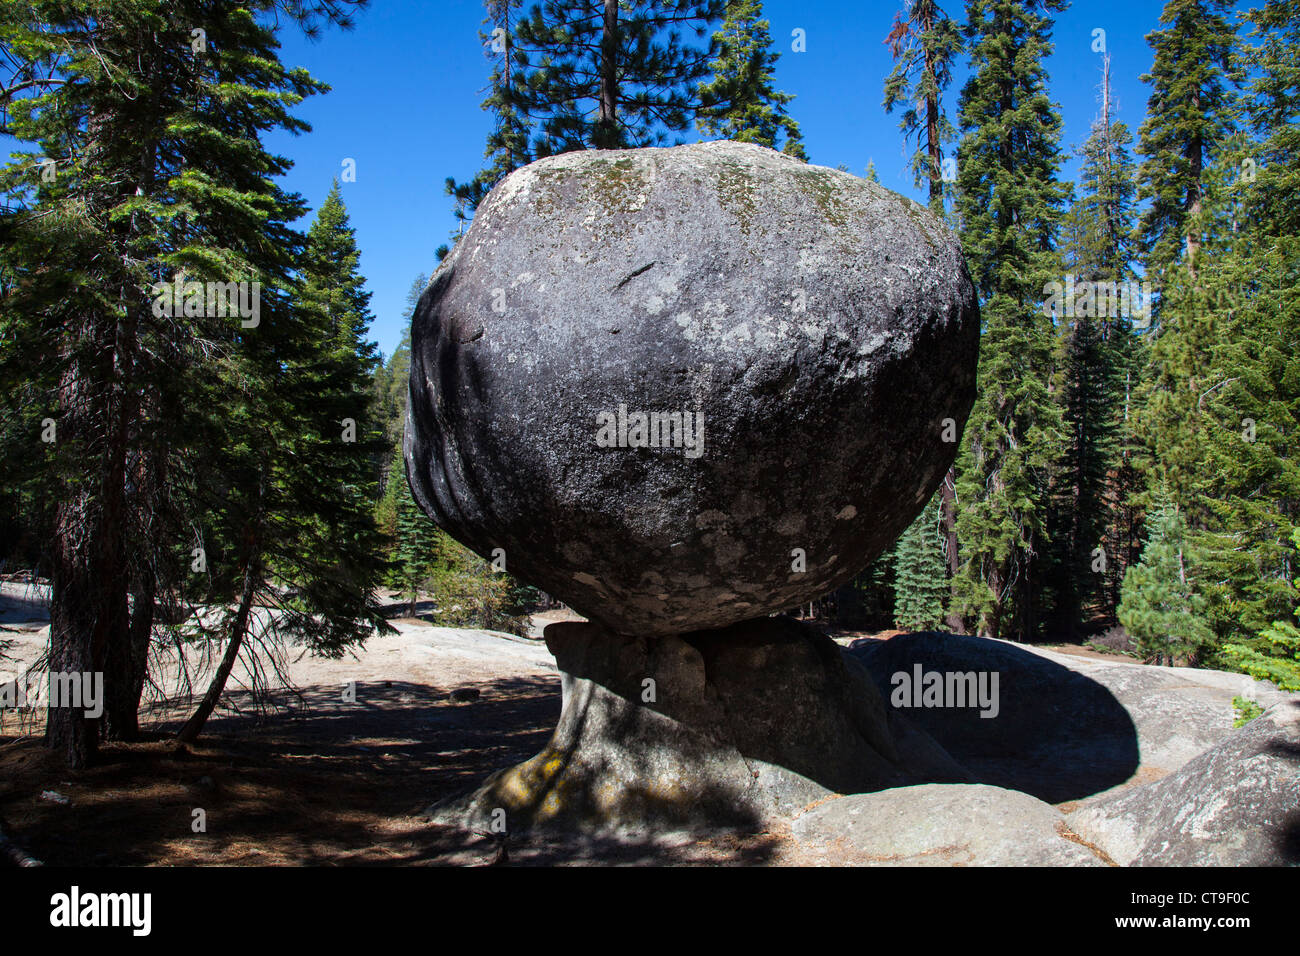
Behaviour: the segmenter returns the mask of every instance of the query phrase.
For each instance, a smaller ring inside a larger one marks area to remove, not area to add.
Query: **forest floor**
[[[45,747],[35,718],[0,710],[0,828],[33,856],[51,865],[478,865],[494,861],[498,847],[490,838],[426,822],[423,813],[433,802],[469,789],[494,770],[526,759],[543,748],[560,714],[560,685],[552,659],[541,640],[434,627],[421,618],[395,617],[398,633],[372,638],[360,652],[330,661],[292,651],[286,660],[294,691],[281,688],[259,712],[246,691],[236,691],[213,716],[198,743],[180,747],[172,738],[193,705],[192,697],[158,701],[142,715],[143,741],[104,745],[96,767],[73,774]],[[829,861],[823,853],[813,860],[782,826],[757,832],[667,833],[645,838],[526,839],[507,847],[509,863],[794,864]],[[36,660],[49,635],[40,600],[8,583],[0,591],[0,641],[14,641],[8,653],[26,665]],[[536,615],[532,634],[553,620],[577,618],[561,609]],[[899,632],[833,634],[842,643],[862,636],[886,639]],[[467,691],[474,700],[452,701],[453,690]]]
[[[440,799],[469,789],[494,770],[527,759],[544,746],[560,715],[560,678],[542,641],[505,635],[485,649],[483,633],[433,627],[420,618],[393,618],[399,633],[372,638],[360,652],[337,661],[301,656],[288,666],[297,693],[278,692],[273,710],[259,714],[242,691],[217,711],[198,742],[181,748],[172,738],[192,703],[157,704],[142,715],[143,741],[104,744],[96,767],[73,774],[43,744],[41,725],[30,716],[0,711],[0,829],[28,853],[49,865],[478,865],[494,861],[498,846],[490,838],[426,822],[422,812]],[[774,861],[779,834],[721,832],[701,840],[698,834],[660,834],[651,839],[536,840],[512,844],[507,850],[511,865],[582,863],[758,863]],[[36,659],[49,635],[44,622],[7,587],[0,592],[0,640],[13,640],[9,653],[26,665]],[[540,615],[535,627],[576,616],[558,610]],[[451,701],[452,690],[478,691],[474,701]],[[355,704],[342,698],[349,683],[355,688]],[[205,832],[195,832],[198,811],[202,810]]]

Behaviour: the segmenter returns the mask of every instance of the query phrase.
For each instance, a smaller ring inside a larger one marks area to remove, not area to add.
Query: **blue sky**
[[[479,0],[373,0],[352,31],[327,30],[314,42],[289,29],[282,33],[282,58],[287,65],[304,66],[333,90],[303,103],[296,112],[314,127],[304,136],[275,135],[267,145],[296,162],[283,184],[317,206],[348,158],[356,161],[356,180],[341,187],[356,232],[375,317],[371,335],[387,355],[400,340],[404,302],[414,276],[436,266],[435,249],[447,240],[454,223],[442,185],[448,175],[467,180],[479,169],[491,118],[479,108],[490,67],[477,33],[484,14]],[[883,40],[903,0],[767,0],[764,9],[779,58],[777,87],[796,96],[789,112],[800,123],[811,162],[832,167],[842,164],[861,176],[871,160],[883,185],[924,202],[922,193],[914,188],[896,115],[887,115],[881,106],[883,82],[892,65]],[[1096,114],[1101,57],[1092,50],[1094,29],[1102,28],[1112,61],[1112,84],[1121,118],[1135,134],[1145,111],[1148,88],[1138,79],[1152,65],[1145,35],[1158,27],[1161,0],[1080,0],[1056,17],[1055,52],[1048,62],[1052,99],[1060,105],[1065,124],[1063,144],[1068,151],[1083,141]],[[791,53],[791,34],[798,27],[806,32],[807,52]],[[963,61],[949,95],[950,117],[967,70]],[[953,0],[944,7],[960,19],[963,5]],[[1072,179],[1078,162],[1070,157],[1063,172]]]

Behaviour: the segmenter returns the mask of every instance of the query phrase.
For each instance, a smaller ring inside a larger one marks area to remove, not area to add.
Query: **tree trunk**
[[[228,645],[221,661],[197,710],[178,734],[178,741],[185,743],[193,742],[200,735],[207,720],[220,700],[230,673],[241,649],[247,630],[259,572],[259,559],[255,556],[249,558],[245,573],[241,598],[231,629]]]
[[[86,496],[59,503],[57,510],[52,575],[50,674],[93,672],[95,668],[92,636],[95,630],[97,616],[91,602],[93,574],[88,561],[82,560],[75,545],[85,524]],[[48,707],[45,740],[47,747],[60,753],[70,769],[83,770],[94,761],[98,747],[98,722],[85,716],[84,711],[63,707]]]
[[[956,525],[957,511],[957,502],[955,490],[955,467],[950,467],[940,487],[941,501],[941,524],[945,542],[945,554],[949,583],[957,576],[959,569],[959,549]],[[956,611],[950,611],[946,620],[948,628],[955,633],[966,632],[966,621]]]
[[[67,363],[59,388],[58,444],[76,449],[101,445],[100,453],[86,457],[73,451],[73,460],[94,471],[94,478],[66,482],[56,511],[51,612],[50,673],[103,675],[107,684],[111,647],[125,640],[127,628],[124,477],[125,469],[125,432],[120,421],[121,393],[115,362],[121,342],[117,321],[88,315],[72,333]],[[86,717],[84,709],[53,705],[47,709],[46,745],[63,753],[70,769],[83,769],[95,759],[100,731],[100,718]]]
[[[132,591],[132,605],[126,652],[115,656],[116,665],[112,682],[106,676],[105,687],[107,696],[104,729],[106,738],[127,741],[139,738],[138,710],[147,674],[149,645],[154,620],[157,583],[152,567],[147,567],[138,572]]]
[[[102,731],[105,739],[134,740],[139,736],[138,707],[144,681],[149,639],[152,629],[156,586],[152,561],[158,547],[147,530],[143,539],[131,541],[135,559],[129,562],[124,541],[122,557],[122,581],[112,597],[121,604],[119,625],[107,650],[104,685],[106,699]],[[135,527],[151,527],[156,506],[153,454],[140,448],[143,398],[134,381],[124,380],[121,385],[122,404],[118,411],[116,426],[120,436],[114,462],[120,452],[123,513],[136,515]],[[139,382],[137,364],[139,328],[139,312],[128,307],[126,320],[119,325],[119,350],[124,379],[128,369]],[[132,494],[127,491],[126,469],[129,447],[137,448],[136,463],[131,475]],[[130,289],[123,288],[123,301],[129,301]]]
[[[942,154],[941,145],[939,141],[939,120],[940,110],[938,84],[935,74],[932,51],[927,47],[924,52],[924,72],[928,88],[934,91],[926,96],[926,117],[927,147],[930,164],[929,183],[929,208],[937,215],[942,216],[943,212]],[[932,7],[926,7],[921,24],[923,35],[931,31],[934,24],[934,12]]]
[[[1186,232],[1188,273],[1195,286],[1197,279],[1196,259],[1201,243],[1199,221],[1202,208],[1203,145],[1201,137],[1198,135],[1193,137],[1188,146],[1186,157],[1189,163],[1189,172],[1191,179],[1188,186],[1187,205],[1187,227]],[[1193,95],[1192,109],[1199,113],[1200,101],[1200,94],[1198,89]]]
[[[617,128],[616,114],[617,102],[618,14],[618,0],[604,0],[603,25],[602,30],[599,94],[599,116],[595,127],[594,144],[595,148],[617,148],[620,144]]]

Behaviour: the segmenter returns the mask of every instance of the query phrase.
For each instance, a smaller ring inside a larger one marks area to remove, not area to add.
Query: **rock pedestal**
[[[510,831],[554,825],[622,829],[656,826],[760,825],[792,813],[835,792],[856,793],[926,781],[967,781],[967,775],[928,737],[890,713],[867,672],[827,638],[802,623],[778,616],[660,639],[620,637],[593,623],[552,623],[544,635],[562,673],[564,710],[549,745],[531,760],[493,775],[475,792],[432,809],[433,819],[481,830],[503,825]]]

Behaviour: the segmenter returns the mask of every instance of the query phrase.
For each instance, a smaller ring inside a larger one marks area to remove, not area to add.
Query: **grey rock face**
[[[1300,695],[1279,691],[1272,685],[1241,674],[1195,668],[1151,666],[1130,662],[1094,659],[1058,653],[1042,648],[1028,648],[1035,654],[1047,658],[1106,688],[1129,715],[1136,729],[1142,770],[1148,775],[1171,773],[1234,733],[1234,697],[1241,696],[1258,701],[1265,709],[1280,701],[1300,699]]]
[[[1159,780],[1108,796],[1069,815],[1071,829],[1105,849],[1120,865],[1152,866],[1251,865],[1300,865],[1300,701],[1282,701],[1177,771]]]
[[[1105,858],[1079,841],[1066,824],[1065,817],[1055,808],[1024,793],[983,785],[950,785],[934,784],[843,797],[825,802],[796,818],[791,830],[807,849],[818,852],[835,865],[898,866],[1105,866]]]
[[[717,142],[676,148],[571,153],[542,160],[515,172],[495,188],[421,299],[414,318],[406,456],[408,476],[419,504],[452,535],[485,557],[502,548],[508,570],[619,633],[652,637],[726,625],[797,605],[847,581],[902,532],[943,478],[973,400],[978,334],[977,300],[955,239],[927,210],[864,179],[805,164],[757,146]]]
[[[758,824],[780,819],[834,792],[856,792],[934,780],[966,781],[971,778],[926,734],[888,715],[867,673],[829,639],[788,618],[767,618],[726,628],[655,639],[620,637],[591,622],[548,625],[544,635],[562,673],[563,712],[548,748],[526,763],[498,772],[474,793],[431,810],[434,820],[482,830],[500,809],[510,830],[552,826],[624,830],[650,825]]]

